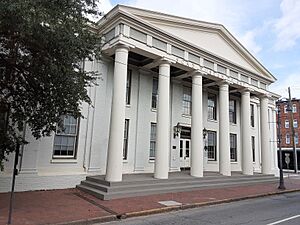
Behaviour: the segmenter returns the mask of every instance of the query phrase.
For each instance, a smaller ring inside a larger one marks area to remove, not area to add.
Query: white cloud
[[[99,3],[100,1],[99,7],[102,12],[106,13],[110,11],[113,7],[110,1],[111,0],[100,0]]]
[[[279,19],[275,21],[274,27],[277,37],[277,39],[275,45],[275,50],[279,51],[289,49],[296,45],[298,39],[300,39],[300,1],[298,0],[282,0],[280,7],[282,14],[282,15]]]
[[[280,96],[288,98],[288,87],[292,88],[291,89],[292,98],[293,97],[300,98],[300,73],[296,73],[285,76],[282,76],[282,78],[278,80],[275,84],[271,85],[270,90],[276,93],[282,95]]]
[[[255,55],[257,55],[262,49],[262,47],[260,45],[259,46],[255,40],[256,37],[259,33],[259,31],[255,30],[250,30],[240,37],[240,39],[241,43],[252,53]]]

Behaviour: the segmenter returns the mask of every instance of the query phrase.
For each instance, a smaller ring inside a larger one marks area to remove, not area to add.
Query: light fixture
[[[181,132],[181,127],[179,123],[178,122],[176,126],[174,126],[173,130],[174,128],[174,139],[175,137],[176,139],[177,135],[178,137]]]
[[[205,127],[203,130],[203,139],[205,139],[207,135],[208,131]]]

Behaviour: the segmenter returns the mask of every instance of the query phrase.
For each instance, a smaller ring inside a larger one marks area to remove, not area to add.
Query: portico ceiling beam
[[[218,82],[212,82],[210,83],[202,85],[205,87],[208,87],[218,85]]]

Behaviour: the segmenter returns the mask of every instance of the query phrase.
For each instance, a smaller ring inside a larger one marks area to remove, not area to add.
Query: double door
[[[179,151],[180,161],[180,167],[183,168],[189,168],[190,166],[190,148],[191,140],[189,139],[182,139],[181,137],[180,142],[180,147]]]

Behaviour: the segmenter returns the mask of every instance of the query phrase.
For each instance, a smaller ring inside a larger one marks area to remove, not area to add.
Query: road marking
[[[296,215],[291,217],[290,217],[282,220],[267,224],[268,225],[274,225],[287,221],[300,217],[300,215]]]

